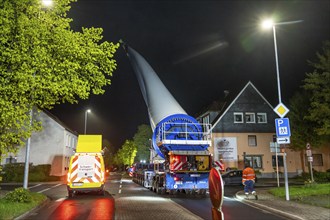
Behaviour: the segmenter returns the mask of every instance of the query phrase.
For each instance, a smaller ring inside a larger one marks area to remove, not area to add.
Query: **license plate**
[[[175,184],[183,184],[183,182],[181,181],[175,181]]]
[[[82,183],[78,182],[80,183],[72,183],[73,186],[82,186],[84,184]]]

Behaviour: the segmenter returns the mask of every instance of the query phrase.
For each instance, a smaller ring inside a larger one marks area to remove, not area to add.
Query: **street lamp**
[[[53,4],[53,0],[42,0],[41,2],[43,6],[47,7],[51,7]]]
[[[298,23],[302,22],[302,20],[292,21],[285,22],[275,23],[270,19],[263,21],[262,26],[262,27],[267,29],[272,28],[273,30],[274,43],[275,55],[276,64],[277,80],[278,93],[279,105],[282,104],[281,97],[280,77],[279,74],[278,54],[277,50],[276,33],[276,26],[282,25],[286,25]],[[286,161],[286,153],[284,153],[283,156],[284,173],[285,179],[285,185],[286,199],[288,202],[289,198],[288,179]],[[277,167],[277,179],[278,177],[278,165]],[[277,161],[277,150],[276,152],[276,163]],[[279,186],[279,181],[278,184]]]
[[[29,165],[30,150],[31,144],[31,136],[29,136],[26,143],[26,147],[25,164],[24,171],[23,184],[23,188],[27,189],[28,187],[28,183]],[[41,4],[47,8],[52,6],[53,1],[51,0],[41,0]],[[33,105],[29,113],[30,121],[30,125],[32,128],[33,118]],[[38,14],[38,19],[40,19],[40,10]]]
[[[85,121],[84,134],[86,134],[87,124],[87,114],[91,112],[91,110],[89,109],[85,111]]]
[[[276,32],[276,26],[282,25],[286,25],[298,23],[302,22],[304,20],[291,21],[285,22],[275,23],[270,19],[266,20],[265,19],[262,23],[262,27],[265,29],[269,29],[272,28],[273,30],[274,44],[275,54],[276,66],[277,76],[277,80],[278,94],[279,104],[281,104],[282,103],[281,98],[281,94],[280,79],[279,72],[278,55],[277,49]]]

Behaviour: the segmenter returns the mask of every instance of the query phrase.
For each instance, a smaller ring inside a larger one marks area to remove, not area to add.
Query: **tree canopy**
[[[304,82],[303,88],[311,94],[309,99],[310,103],[310,107],[306,118],[311,121],[316,123],[315,131],[320,135],[326,135],[330,136],[330,41],[324,42],[323,53],[317,53],[318,62],[309,62],[311,66],[315,68],[312,73],[307,73]]]
[[[30,123],[30,112],[33,107],[51,109],[55,104],[66,103],[77,103],[79,99],[88,99],[90,94],[104,94],[104,87],[111,84],[110,78],[116,67],[114,55],[119,45],[102,40],[102,28],[82,28],[81,32],[74,32],[70,26],[71,18],[66,17],[71,4],[77,0],[57,0],[51,8],[44,8],[39,0],[0,0],[0,152],[4,153],[16,150],[32,132],[41,127],[37,122]]]
[[[306,143],[311,143],[313,147],[319,147],[325,142],[329,143],[330,139],[330,41],[324,42],[323,53],[316,53],[318,61],[314,62],[309,61],[310,65],[315,68],[312,73],[307,73],[302,86],[303,90],[296,93],[290,101],[290,110],[289,116],[291,120],[292,130],[292,142],[291,146],[293,149],[300,150],[305,149]]]
[[[117,163],[119,163],[118,165],[122,164],[123,165],[129,165],[129,166],[133,164],[135,156],[136,156],[137,148],[137,147],[134,143],[134,142],[130,140],[126,140],[122,147],[119,149],[116,155],[117,159]]]
[[[134,143],[137,147],[137,153],[135,158],[135,162],[139,162],[142,160],[149,161],[150,155],[151,140],[150,140],[152,137],[152,131],[150,126],[148,125],[143,124],[139,126],[138,125],[138,130],[136,134],[134,135],[133,139]]]

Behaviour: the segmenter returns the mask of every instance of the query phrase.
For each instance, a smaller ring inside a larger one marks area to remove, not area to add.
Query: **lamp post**
[[[275,23],[270,19],[266,20],[262,23],[263,28],[272,28],[273,32],[274,43],[275,57],[276,65],[277,81],[278,95],[279,103],[282,103],[281,98],[281,94],[280,79],[279,72],[278,55],[277,49],[276,32],[276,26],[293,24],[302,22],[303,20],[292,21]]]
[[[25,162],[24,173],[23,184],[23,188],[27,189],[28,187],[28,183],[29,165],[30,150],[31,144],[31,136],[27,139],[26,148]],[[52,6],[53,1],[51,0],[41,0],[41,5],[47,8]],[[30,121],[30,126],[32,126],[33,120],[33,105],[29,113]],[[40,19],[40,12],[39,10],[38,19]]]
[[[274,23],[272,20],[268,19],[269,20],[265,20],[262,24],[263,28],[272,28],[273,32],[274,43],[275,55],[276,66],[277,80],[278,95],[279,103],[280,104],[282,103],[281,96],[280,78],[279,73],[278,54],[277,50],[276,31],[276,26],[293,24],[302,22],[304,20],[290,21],[286,22]],[[284,173],[285,183],[286,199],[288,202],[289,198],[288,179],[286,161],[286,154],[284,151],[283,156]],[[278,176],[278,166],[277,168],[277,178]],[[276,158],[277,160],[277,156],[276,154]]]
[[[85,117],[84,130],[84,134],[86,134],[87,126],[87,114],[91,112],[91,110],[89,109],[85,111]]]

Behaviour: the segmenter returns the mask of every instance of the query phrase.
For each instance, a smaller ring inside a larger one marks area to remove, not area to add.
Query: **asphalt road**
[[[67,194],[66,185],[57,183],[49,184],[35,184],[30,186],[30,191],[43,193],[49,197],[50,201],[44,206],[21,219],[31,219],[35,220],[44,219],[53,220],[64,219],[87,220],[102,219],[115,219],[115,204],[116,198],[122,197],[145,196],[161,197],[168,198],[205,220],[212,220],[211,211],[211,202],[208,196],[188,196],[184,194],[174,195],[166,195],[160,196],[130,181],[123,182],[120,175],[112,175],[106,183],[107,194],[103,196],[91,193],[89,194],[80,194],[76,195],[72,198],[67,198]],[[225,220],[233,220],[246,219],[247,215],[250,219],[259,220],[282,220],[284,217],[277,216],[264,210],[261,210],[245,204],[234,198],[235,193],[243,188],[240,186],[225,186],[225,196],[222,209],[224,214]],[[0,187],[4,190],[11,190],[17,186],[4,185]],[[146,217],[149,215],[146,212]]]

